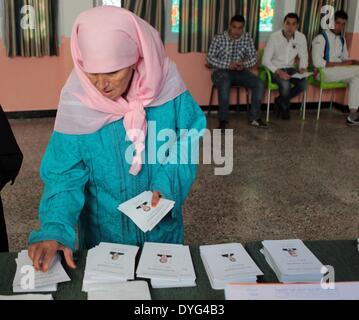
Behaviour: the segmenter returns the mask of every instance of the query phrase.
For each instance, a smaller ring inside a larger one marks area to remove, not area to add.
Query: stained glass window
[[[260,32],[272,32],[273,30],[273,24],[275,8],[275,0],[261,0],[260,13]]]
[[[171,29],[173,33],[179,33],[180,12],[180,0],[172,0],[171,17]]]

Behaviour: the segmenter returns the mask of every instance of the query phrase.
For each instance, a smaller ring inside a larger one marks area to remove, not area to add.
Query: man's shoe
[[[350,115],[349,115],[347,119],[347,125],[352,126],[359,126],[359,113],[355,113]]]
[[[260,119],[257,120],[255,120],[251,122],[251,126],[258,128],[260,128],[267,129],[268,127],[269,126]]]

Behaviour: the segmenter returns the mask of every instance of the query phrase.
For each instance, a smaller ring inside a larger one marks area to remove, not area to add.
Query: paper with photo
[[[126,215],[144,232],[152,231],[165,216],[174,208],[175,202],[165,199],[161,198],[158,204],[155,208],[151,206],[153,193],[149,191],[147,191],[122,204],[117,209],[122,212]]]
[[[277,240],[275,241],[263,241],[264,253],[270,256],[271,260],[278,268],[281,274],[289,275],[308,274],[320,274],[323,267],[323,265],[317,258],[304,244],[301,240]]]
[[[28,251],[24,250],[19,253],[17,260],[16,258],[17,268],[16,273],[13,282],[13,290],[15,293],[32,292],[52,292],[57,290],[57,284],[60,283],[71,281],[71,280],[64,269],[61,263],[61,259],[59,255],[55,256],[50,266],[49,271],[45,273],[40,271],[35,272],[35,289],[23,289],[21,285],[21,281],[24,276],[21,271],[24,266],[33,266],[32,261],[28,255]]]
[[[218,279],[234,279],[240,277],[256,277],[264,274],[262,272],[258,267],[249,255],[241,244],[232,243],[234,244],[217,245],[207,246],[201,246],[201,254],[205,256],[207,264],[211,270],[212,274]]]
[[[181,277],[182,273],[182,263],[184,260],[185,253],[182,245],[167,244],[151,243],[145,243],[141,256],[139,264],[136,272],[138,277],[156,279],[171,280],[175,280],[179,281]]]

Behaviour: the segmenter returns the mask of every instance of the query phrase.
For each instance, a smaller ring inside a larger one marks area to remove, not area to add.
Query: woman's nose
[[[108,82],[104,77],[100,76],[99,77],[97,83],[97,88],[100,90],[106,89],[107,85],[108,87]]]

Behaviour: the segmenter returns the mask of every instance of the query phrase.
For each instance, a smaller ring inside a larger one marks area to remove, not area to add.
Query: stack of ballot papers
[[[126,282],[126,281],[134,279],[135,263],[135,259],[139,248],[136,246],[106,243],[100,243],[99,245],[88,251],[87,257],[82,291],[87,292],[94,290],[96,290],[96,285],[101,284],[110,284]],[[91,288],[95,285],[95,289]]]
[[[163,288],[196,287],[196,277],[191,256],[190,251],[188,246],[169,244],[149,243],[145,243],[136,273],[139,278],[144,278],[151,279],[151,286],[156,289]]]
[[[53,299],[52,295],[31,294],[25,294],[27,295],[22,295],[4,296],[0,296],[0,301],[22,301],[29,300],[33,301],[38,300],[53,300]]]
[[[91,288],[92,290],[88,292],[88,300],[131,300],[144,301],[151,300],[151,296],[149,288],[148,283],[144,281],[129,281],[129,282],[109,284],[94,284]]]
[[[226,300],[285,300],[283,301],[296,300],[300,301],[304,300],[308,301],[331,300],[359,300],[359,282],[347,282],[345,283],[335,283],[335,287],[331,289],[323,288],[321,283],[299,284],[258,284],[254,285],[236,284],[230,284],[226,286],[225,293]]]
[[[33,267],[33,264],[31,260],[28,255],[28,250],[23,250],[18,254],[18,258],[16,259],[17,267],[16,273],[13,282],[13,292],[16,293],[44,292],[53,292],[57,291],[57,284],[60,283],[71,281],[69,277],[66,273],[61,263],[61,259],[59,255],[56,255],[50,265],[49,271],[45,273],[38,271],[36,272]],[[34,273],[34,281],[33,283],[31,277]]]
[[[161,198],[156,208],[151,207],[153,192],[147,191],[128,201],[122,204],[117,209],[122,212],[127,216],[144,232],[152,231],[165,216],[174,208],[175,202]]]
[[[213,289],[218,290],[224,290],[226,284],[234,282],[237,283],[257,283],[257,277],[263,275],[262,271],[258,267],[241,244],[237,243],[230,243],[232,244],[210,245],[200,247],[200,254],[206,271]]]
[[[262,254],[264,254],[266,260],[275,273],[279,281],[283,283],[301,283],[320,282],[327,270],[322,264],[306,246],[301,240],[278,240],[274,241],[262,241],[263,247]]]

